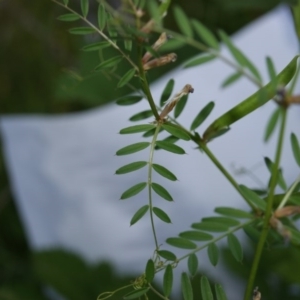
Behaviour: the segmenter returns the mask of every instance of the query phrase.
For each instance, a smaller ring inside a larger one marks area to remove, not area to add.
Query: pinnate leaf
[[[145,271],[145,275],[147,282],[151,283],[153,281],[155,273],[155,267],[154,263],[152,259],[149,259],[147,263]]]
[[[141,192],[146,186],[147,184],[146,182],[142,182],[133,186],[127,190],[121,195],[121,199],[123,200],[134,196]]]
[[[163,291],[165,296],[167,297],[171,294],[173,283],[173,269],[171,265],[169,264],[168,264],[165,270],[164,276],[163,279]]]
[[[228,246],[235,259],[239,262],[241,262],[243,258],[243,251],[241,245],[239,241],[234,234],[229,234],[227,238],[227,240]]]
[[[193,37],[193,32],[189,19],[183,10],[177,5],[175,5],[173,11],[174,15],[177,25],[183,34],[187,36],[188,37]]]
[[[159,255],[160,256],[163,258],[167,260],[174,261],[177,259],[175,254],[172,252],[168,250],[158,250],[157,252]]]
[[[187,133],[181,128],[180,127],[169,124],[163,124],[163,128],[172,135],[180,139],[182,139],[188,141],[190,140],[190,137],[188,133]]]
[[[75,27],[77,28],[73,28],[68,31],[72,34],[79,35],[81,35],[92,34],[96,32],[94,28],[88,27]]]
[[[164,141],[157,141],[156,144],[158,147],[170,152],[177,154],[185,154],[185,151],[180,147],[176,145],[175,145],[172,143]]]
[[[212,239],[213,237],[212,235],[204,232],[191,230],[192,231],[185,231],[180,233],[179,236],[186,239],[198,241],[207,241]]]
[[[84,18],[86,18],[87,15],[89,10],[89,0],[81,0],[81,10]]]
[[[117,100],[116,102],[118,105],[125,106],[135,104],[141,101],[144,98],[141,96],[126,96],[128,97],[124,97]]]
[[[117,85],[118,88],[125,86],[130,80],[134,77],[135,73],[136,70],[133,68],[129,70],[128,70],[119,81]]]
[[[201,295],[203,300],[214,300],[211,288],[208,280],[207,277],[203,276],[202,276],[200,281],[201,289]]]
[[[58,17],[57,19],[61,21],[67,21],[65,22],[75,21],[80,19],[80,16],[76,14],[70,13],[66,14],[65,14]]]
[[[192,228],[199,230],[202,230],[212,232],[224,232],[228,230],[228,226],[227,226],[223,224],[211,222],[206,221],[206,222],[193,223],[192,226]]]
[[[159,174],[164,177],[172,181],[176,181],[177,179],[175,175],[170,171],[164,167],[158,164],[152,164],[153,169]]]
[[[128,300],[135,299],[139,298],[144,295],[148,292],[150,288],[146,287],[145,288],[141,288],[133,291],[127,294],[123,297],[124,300]]]
[[[96,71],[106,68],[110,68],[115,66],[122,61],[123,57],[119,55],[112,57],[102,62],[97,66],[95,68]]]
[[[125,165],[120,168],[116,170],[116,174],[125,174],[131,172],[132,172],[139,169],[144,167],[148,163],[145,161],[138,161],[136,162],[135,162]]]
[[[111,44],[110,43],[106,41],[102,41],[102,42],[93,43],[85,46],[80,50],[87,51],[100,51],[98,50],[103,49],[109,47]]]
[[[191,283],[189,278],[187,274],[184,272],[181,277],[181,287],[183,295],[184,300],[193,300],[193,291]]]
[[[169,201],[173,201],[173,199],[171,195],[169,193],[165,188],[158,184],[153,182],[151,185],[152,189],[160,196],[166,200]]]
[[[170,79],[166,85],[161,96],[160,101],[160,106],[162,107],[165,103],[170,97],[173,91],[174,86],[175,82],[174,79]]]
[[[138,121],[146,119],[152,116],[153,116],[153,112],[150,110],[145,110],[147,111],[143,111],[136,114],[129,118],[131,119],[128,120],[133,121]]]
[[[264,211],[265,211],[266,207],[266,202],[257,195],[256,193],[245,186],[244,185],[240,185],[240,190],[245,198],[252,202],[252,203],[260,209]]]
[[[191,130],[194,130],[200,126],[210,114],[212,111],[214,107],[214,102],[209,102],[199,113],[193,121],[191,125]]]
[[[195,276],[198,270],[198,259],[196,255],[196,254],[193,253],[189,255],[188,260],[188,269],[191,275],[194,276]]]
[[[180,117],[179,116],[182,112],[186,104],[188,99],[188,95],[184,95],[179,101],[175,107],[174,112],[174,117],[176,118]]]
[[[278,124],[281,114],[281,109],[279,108],[277,108],[273,113],[270,118],[267,125],[265,133],[264,140],[265,142],[268,141],[275,129],[277,124]]]
[[[164,211],[157,207],[153,207],[153,211],[156,216],[164,222],[169,223],[171,223],[171,219],[169,217]]]
[[[155,128],[155,125],[149,124],[143,124],[141,125],[136,125],[125,128],[120,130],[120,134],[128,134],[144,132],[152,129]]]
[[[220,284],[216,284],[215,287],[216,300],[227,300],[226,294],[225,293],[221,285]]]
[[[106,24],[107,18],[106,12],[104,6],[101,4],[99,4],[98,9],[98,16],[97,14],[98,20],[98,25],[100,30],[103,30],[104,29]]]
[[[211,61],[216,58],[216,56],[209,54],[204,54],[196,58],[194,58],[188,61],[184,66],[184,68],[187,68],[200,65],[205,63]]]
[[[126,155],[134,153],[142,150],[148,147],[151,144],[148,142],[140,142],[138,143],[132,144],[118,150],[116,153],[117,156]]]
[[[249,213],[245,211],[238,209],[230,207],[217,207],[216,209],[215,207],[215,212],[220,214],[235,218],[252,218],[253,216]]]
[[[212,265],[215,266],[217,265],[219,257],[219,250],[216,244],[214,243],[211,244],[210,243],[207,249],[209,259]]]
[[[296,135],[293,133],[291,133],[291,138],[290,136],[291,141],[292,149],[294,157],[299,167],[300,165],[300,149],[299,142]]]
[[[197,248],[197,245],[194,243],[186,239],[177,237],[170,237],[172,238],[168,238],[166,241],[168,244],[178,248],[187,249],[193,249]]]
[[[131,226],[135,224],[137,222],[146,214],[149,209],[149,205],[145,205],[139,209],[134,215],[131,220],[130,223]]]
[[[224,88],[232,84],[242,77],[242,73],[238,72],[236,72],[230,75],[222,82],[221,87]]]

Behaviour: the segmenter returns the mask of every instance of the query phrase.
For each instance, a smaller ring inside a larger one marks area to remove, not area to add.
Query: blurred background
[[[0,89],[0,115],[19,114],[31,114],[35,113],[49,115],[82,111],[101,106],[132,91],[126,88],[115,89],[117,79],[101,73],[91,73],[92,68],[100,62],[97,53],[87,53],[80,50],[87,42],[84,37],[69,34],[68,29],[74,25],[58,21],[56,17],[67,12],[63,8],[50,1],[1,0],[0,5],[1,42]],[[45,290],[46,286],[54,289],[66,299],[94,299],[102,292],[116,288],[126,284],[133,278],[131,274],[121,276],[115,272],[110,262],[100,262],[94,265],[87,264],[83,259],[73,253],[57,250],[33,253],[29,248],[11,190],[3,157],[1,152],[0,172],[0,299],[50,299],[54,293],[52,289]],[[240,1],[236,0],[192,0],[180,1],[173,0],[172,4],[179,4],[190,17],[198,19],[213,31],[221,29],[231,34],[272,9],[281,3],[293,4],[297,1],[261,0]],[[186,47],[177,51],[179,59],[175,64],[151,73],[152,82],[197,52],[193,49]],[[278,280],[279,289],[275,292],[277,299],[285,299],[286,290],[292,280],[296,290],[300,282],[299,274],[290,274],[288,267],[283,274],[290,277],[286,280]],[[248,259],[246,258],[243,267],[230,260],[229,254],[227,263],[235,273],[242,277],[248,273]],[[299,261],[299,253],[292,249],[286,256],[291,264]],[[165,20],[166,27],[178,30],[170,13]],[[90,18],[97,10],[97,2],[90,1]],[[269,263],[280,255],[279,250],[271,256],[265,257],[264,262]],[[79,1],[71,0],[71,6],[78,11],[80,7]],[[264,278],[269,269],[261,267],[260,277]],[[116,8],[120,1],[111,1]],[[228,254],[224,248],[224,255]]]

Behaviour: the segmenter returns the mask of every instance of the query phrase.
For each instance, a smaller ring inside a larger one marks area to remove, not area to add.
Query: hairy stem
[[[262,231],[258,242],[248,281],[244,297],[244,300],[249,300],[251,296],[256,275],[263,249],[269,230],[269,222],[272,215],[273,203],[275,190],[277,183],[279,168],[280,160],[283,146],[283,142],[284,134],[286,123],[287,109],[282,107],[282,123],[281,121],[279,136],[277,145],[274,165],[272,171],[270,186],[269,194],[267,200],[267,204]]]
[[[150,152],[149,156],[148,169],[148,195],[149,199],[150,217],[151,223],[156,249],[157,251],[159,248],[154,224],[153,211],[152,192],[152,186],[151,188],[152,182],[152,169],[153,159],[157,137],[160,129],[160,124],[157,124],[157,125],[151,144]]]

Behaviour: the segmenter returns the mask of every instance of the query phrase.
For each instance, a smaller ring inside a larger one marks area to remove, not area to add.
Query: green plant
[[[147,161],[135,161],[119,168],[115,174],[126,174],[147,166],[148,174],[144,181],[136,184],[122,193],[121,199],[125,200],[138,194],[146,188],[148,192],[148,201],[141,206],[132,217],[130,224],[135,225],[145,214],[149,213],[154,242],[153,256],[146,264],[144,273],[133,282],[115,291],[101,294],[97,299],[106,299],[118,292],[124,291],[124,299],[148,298],[148,292],[152,291],[162,299],[169,299],[173,283],[173,271],[180,262],[186,259],[189,273],[193,277],[198,271],[197,252],[206,248],[210,262],[214,265],[218,264],[219,252],[217,241],[227,238],[228,246],[234,258],[240,263],[243,259],[243,248],[234,233],[241,229],[256,241],[256,250],[249,277],[244,299],[249,299],[254,292],[253,299],[260,299],[260,292],[253,286],[264,247],[267,241],[270,248],[279,241],[283,244],[288,241],[292,245],[300,245],[300,235],[294,223],[293,215],[299,214],[299,176],[288,189],[281,172],[280,162],[288,108],[299,101],[299,96],[292,95],[299,71],[297,67],[298,55],[278,74],[275,70],[271,58],[267,56],[266,63],[269,71],[270,83],[264,84],[257,68],[233,43],[224,31],[218,31],[219,37],[231,53],[232,61],[221,55],[219,42],[213,33],[197,20],[190,20],[179,6],[173,6],[173,13],[181,33],[171,31],[163,27],[162,21],[171,4],[171,0],[164,0],[159,4],[155,1],[125,0],[119,10],[114,9],[105,1],[100,1],[98,8],[98,21],[96,25],[88,20],[89,4],[88,0],[81,0],[81,15],[68,6],[68,0],[52,1],[65,8],[70,12],[58,18],[62,21],[76,21],[81,19],[88,27],[71,28],[69,33],[83,35],[98,33],[102,41],[86,45],[83,51],[98,51],[101,61],[94,71],[105,72],[120,79],[116,87],[131,86],[135,93],[117,100],[118,105],[132,105],[146,98],[151,108],[131,117],[130,121],[138,121],[154,117],[154,122],[120,129],[120,134],[143,133],[143,138],[150,137],[151,141],[141,141],[118,150],[115,154],[119,156],[132,154],[147,148],[149,149],[149,157]],[[152,170],[172,181],[176,181],[178,177],[165,167],[154,162],[156,150],[161,149],[180,155],[186,151],[175,143],[180,139],[194,143],[200,151],[204,152],[212,162],[228,180],[249,206],[249,212],[230,207],[215,207],[216,215],[203,218],[201,222],[191,223],[192,230],[181,231],[177,237],[167,237],[166,244],[189,251],[179,258],[172,252],[161,247],[156,235],[155,222],[156,217],[166,223],[171,223],[171,217],[159,207],[154,206],[152,198],[153,191],[167,201],[173,201],[171,194],[161,184],[152,181]],[[186,105],[189,93],[194,93],[193,87],[188,83],[170,99],[174,85],[174,79],[169,79],[158,103],[153,100],[147,76],[151,70],[174,62],[177,57],[172,51],[186,44],[194,47],[205,54],[186,63],[184,67],[192,67],[218,58],[233,68],[234,73],[223,81],[223,87],[232,84],[243,76],[257,86],[257,91],[211,123],[201,136],[197,130],[214,108],[214,103],[210,102],[203,107],[192,122],[189,130],[176,121]],[[279,105],[267,125],[265,136],[266,142],[270,138],[276,125],[280,126],[277,146],[274,161],[266,158],[265,163],[270,172],[270,182],[268,188],[262,195],[246,186],[238,184],[209,148],[209,143],[227,132],[231,125],[249,114],[272,99]],[[207,278],[203,276],[200,282],[202,299],[227,299],[221,285],[216,284],[213,294]],[[193,299],[193,292],[189,276],[185,271],[181,278],[182,293],[185,300]],[[291,132],[291,144],[296,162],[300,167],[300,146],[296,135]],[[157,272],[164,272],[163,283],[163,291],[159,291],[151,285]],[[128,69],[124,74],[119,74],[118,65],[122,62],[127,63]],[[161,130],[171,134],[163,140],[159,139]],[[141,88],[137,91],[130,83],[135,80]],[[274,194],[277,186],[283,190],[284,194]],[[109,48],[113,53],[109,58],[104,48]],[[174,108],[174,117],[168,116]],[[148,41],[155,37],[154,44]],[[299,6],[294,9],[299,11]]]

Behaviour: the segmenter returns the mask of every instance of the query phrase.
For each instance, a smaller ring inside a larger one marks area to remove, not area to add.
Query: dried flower
[[[172,53],[168,54],[159,58],[154,59],[144,64],[143,67],[145,71],[149,70],[153,68],[162,66],[167,64],[171,62],[175,62],[177,58],[177,56],[175,53]]]

